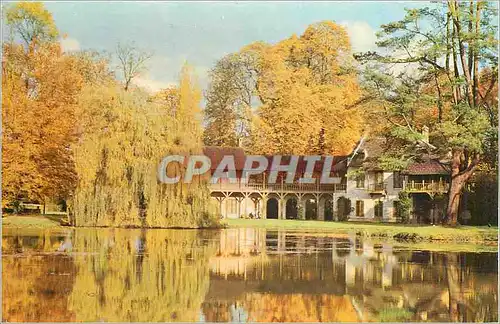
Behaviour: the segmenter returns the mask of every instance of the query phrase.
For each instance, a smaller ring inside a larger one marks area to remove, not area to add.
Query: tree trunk
[[[457,322],[459,318],[459,304],[461,300],[461,288],[459,283],[458,262],[458,257],[457,253],[452,255],[447,255],[445,260],[449,296],[449,320],[453,322]]]
[[[452,19],[454,23],[456,33],[455,34],[458,43],[459,55],[462,67],[463,76],[465,77],[466,85],[466,95],[467,101],[470,107],[474,107],[473,104],[473,87],[472,80],[471,76],[469,72],[470,71],[467,58],[467,55],[465,51],[464,39],[461,28],[460,21],[460,6],[456,0],[452,2],[450,8],[452,15]]]
[[[459,208],[461,192],[463,187],[464,187],[465,181],[461,180],[461,177],[452,178],[449,192],[449,199],[447,209],[447,220],[448,224],[454,226],[457,224]]]
[[[475,22],[475,37],[473,49],[473,91],[474,107],[478,107],[478,103],[479,71],[479,60],[478,41],[480,37],[480,23],[481,15],[480,17],[481,7],[479,1],[477,4]]]
[[[452,154],[451,169],[451,181],[448,195],[447,218],[447,222],[449,225],[456,226],[457,224],[460,201],[461,193],[464,186],[474,171],[479,161],[479,154],[474,154],[473,159],[469,162],[465,161],[465,166],[461,163],[462,161],[461,157],[464,152],[461,150],[453,150]]]

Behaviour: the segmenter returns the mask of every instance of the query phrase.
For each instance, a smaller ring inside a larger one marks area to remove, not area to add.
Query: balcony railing
[[[384,191],[385,189],[385,184],[383,183],[373,183],[368,185],[368,191],[371,193],[380,193]]]
[[[237,181],[233,183],[225,181],[210,185],[211,190],[232,191],[254,191],[287,192],[346,192],[346,184],[321,184],[315,183],[311,184],[301,183],[277,183],[271,184],[260,182],[250,182],[246,183],[238,179]]]
[[[409,181],[411,182],[406,183],[405,189],[410,192],[438,192],[444,193],[448,191],[449,187],[449,183],[441,181],[425,181],[423,180],[418,182],[414,181]]]

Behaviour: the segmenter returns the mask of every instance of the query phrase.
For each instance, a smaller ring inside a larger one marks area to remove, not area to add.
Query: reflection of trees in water
[[[8,231],[4,235],[2,238],[2,252],[9,254],[38,251],[39,252],[52,252],[56,251],[63,241],[67,238],[66,235],[59,232],[55,233],[48,229],[49,230],[37,231],[29,235],[16,235]]]
[[[40,256],[28,256],[24,257],[6,256],[2,257],[2,306],[3,320],[9,322],[75,321],[74,314],[68,310],[68,295],[73,286],[76,270],[70,257],[66,257],[51,255],[42,255]],[[21,240],[15,239],[18,244]]]
[[[348,297],[323,294],[314,295],[308,294],[289,294],[285,295],[253,293],[247,295],[246,299],[248,312],[249,321],[269,322],[347,322],[359,321],[357,315]]]
[[[94,230],[88,232],[76,231],[74,246],[81,251],[97,251],[97,254],[91,253],[77,259],[78,273],[70,299],[71,310],[75,312],[77,321],[195,321],[199,319],[199,309],[209,286],[208,260],[215,247],[203,244],[201,236],[194,231],[160,231],[110,230],[104,231]]]
[[[348,296],[339,296],[324,294],[307,294],[297,293],[285,294],[263,293],[254,292],[246,294],[242,301],[238,302],[228,302],[224,304],[218,303],[205,303],[203,309],[207,322],[214,322],[226,321],[237,322],[245,321],[255,322],[351,322],[359,320],[358,316],[355,311]]]
[[[268,231],[254,237],[267,237],[264,245],[247,240],[240,242],[246,246],[256,245],[260,254],[257,258],[249,256],[243,257],[250,262],[239,261],[238,272],[225,266],[225,254],[221,254],[212,267],[213,278],[209,293],[210,299],[204,304],[203,311],[209,321],[217,321],[231,318],[230,305],[236,301],[248,312],[249,320],[262,320],[253,316],[249,308],[258,309],[249,295],[265,293],[269,299],[276,298],[284,301],[291,296],[314,296],[348,297],[359,318],[366,321],[426,321],[497,321],[497,297],[496,258],[491,254],[393,251],[392,246],[375,244],[359,239],[349,242],[345,239],[299,235],[282,235],[276,232]],[[284,310],[279,307],[272,308],[265,304],[267,316],[277,313],[275,321]],[[313,309],[322,305],[320,299],[305,297]],[[229,298],[222,291],[234,292]],[[310,312],[311,318],[296,319],[316,321]],[[264,321],[272,321],[273,317],[265,317]],[[237,245],[233,250],[241,250]]]
[[[22,257],[3,255],[3,314],[6,321],[198,321],[201,303],[206,321],[231,321],[247,319],[253,321],[287,320],[292,321],[348,321],[346,317],[355,308],[357,319],[383,321],[496,321],[498,317],[497,263],[493,254],[393,251],[391,247],[380,248],[366,241],[349,243],[344,239],[295,235],[267,235],[276,244],[270,247],[266,242],[266,233],[244,230],[221,236],[219,250],[207,242],[216,232],[161,230],[100,230],[76,229],[71,237],[42,232],[37,236],[3,236],[2,241],[4,254],[23,253]],[[64,246],[71,246],[73,254],[55,253]],[[210,290],[208,274],[210,267],[212,271]],[[231,266],[236,259],[238,267]]]
[[[453,254],[449,253],[444,258],[444,266],[446,267],[448,291],[447,294],[448,300],[443,301],[448,305],[449,321],[472,322],[492,322],[498,320],[497,296],[498,296],[497,286],[487,282],[477,280],[473,280],[474,275],[470,273],[469,269],[463,267],[463,257],[461,258],[459,254]]]

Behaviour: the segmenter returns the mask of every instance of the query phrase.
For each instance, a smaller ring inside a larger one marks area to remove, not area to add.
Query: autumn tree
[[[254,80],[255,73],[253,69],[254,62],[250,61],[250,53],[245,52],[238,54],[231,54],[218,61],[210,73],[211,82],[206,94],[207,102],[205,110],[205,122],[204,141],[206,145],[221,146],[237,146],[240,140],[248,135],[251,118],[251,108],[253,102],[255,102],[254,93],[255,84]]]
[[[170,154],[190,153],[197,154],[201,153],[201,109],[200,104],[201,94],[187,65],[182,69],[178,87],[169,92],[174,95],[165,102],[161,96],[151,97],[142,91],[127,92],[113,81],[106,85],[86,87],[80,98],[77,113],[79,140],[73,147],[78,180],[72,205],[74,213],[71,222],[77,226],[93,226],[182,227],[200,227],[212,225],[217,221],[213,218],[215,214],[207,183],[203,182],[164,184],[158,181],[158,166],[163,158]]]
[[[76,58],[63,54],[58,43],[52,40],[58,32],[54,30],[52,16],[38,3],[24,3],[20,2],[7,9],[7,27],[18,36],[26,41],[37,38],[37,46],[28,48],[16,42],[7,42],[3,44],[2,87],[3,164],[2,195],[5,203],[13,202],[26,199],[41,202],[48,198],[60,198],[68,196],[74,184],[75,175],[70,144],[75,140],[74,131],[74,110],[78,94],[84,81],[80,73],[81,68]]]
[[[42,2],[34,2],[23,1],[10,5],[6,9],[5,14],[6,24],[13,38],[13,40],[20,39],[27,48],[35,45],[34,43],[42,44],[43,43],[55,41],[59,33],[51,13],[47,10],[46,10]]]
[[[146,62],[152,57],[152,54],[141,50],[137,48],[131,44],[121,44],[119,43],[116,48],[116,55],[118,59],[119,63],[118,68],[120,72],[123,79],[124,84],[124,88],[127,92],[133,79],[140,75],[144,71]]]
[[[430,153],[445,157],[449,154],[451,177],[447,210],[448,224],[456,225],[461,193],[466,183],[485,156],[485,151],[490,144],[496,141],[497,133],[494,123],[497,101],[490,98],[496,81],[498,56],[495,35],[496,26],[493,21],[496,12],[488,2],[482,1],[465,3],[452,0],[445,3],[418,9],[407,9],[405,17],[401,20],[382,25],[378,37],[379,53],[365,53],[357,58],[371,66],[363,78],[365,82],[365,102],[377,102],[380,116],[387,121],[385,131],[400,144],[392,146],[392,162],[401,166],[405,164],[396,162],[404,157],[407,162]],[[431,144],[424,143],[420,130],[427,125],[431,132]],[[490,71],[489,78],[480,77]],[[421,152],[415,151],[420,146]]]
[[[327,21],[310,25],[301,37],[293,36],[274,45],[255,43],[245,47],[238,53],[228,55],[218,62],[211,75],[212,79],[207,97],[205,143],[213,145],[234,145],[237,138],[247,136],[251,139],[244,145],[248,150],[256,153],[307,154],[339,154],[349,152],[354,144],[359,138],[362,128],[360,112],[352,105],[358,98],[359,92],[349,39],[344,28],[332,22]]]

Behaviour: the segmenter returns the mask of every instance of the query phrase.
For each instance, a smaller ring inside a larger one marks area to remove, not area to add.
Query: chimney
[[[422,128],[422,132],[423,140],[425,143],[429,144],[429,129],[425,124]]]

